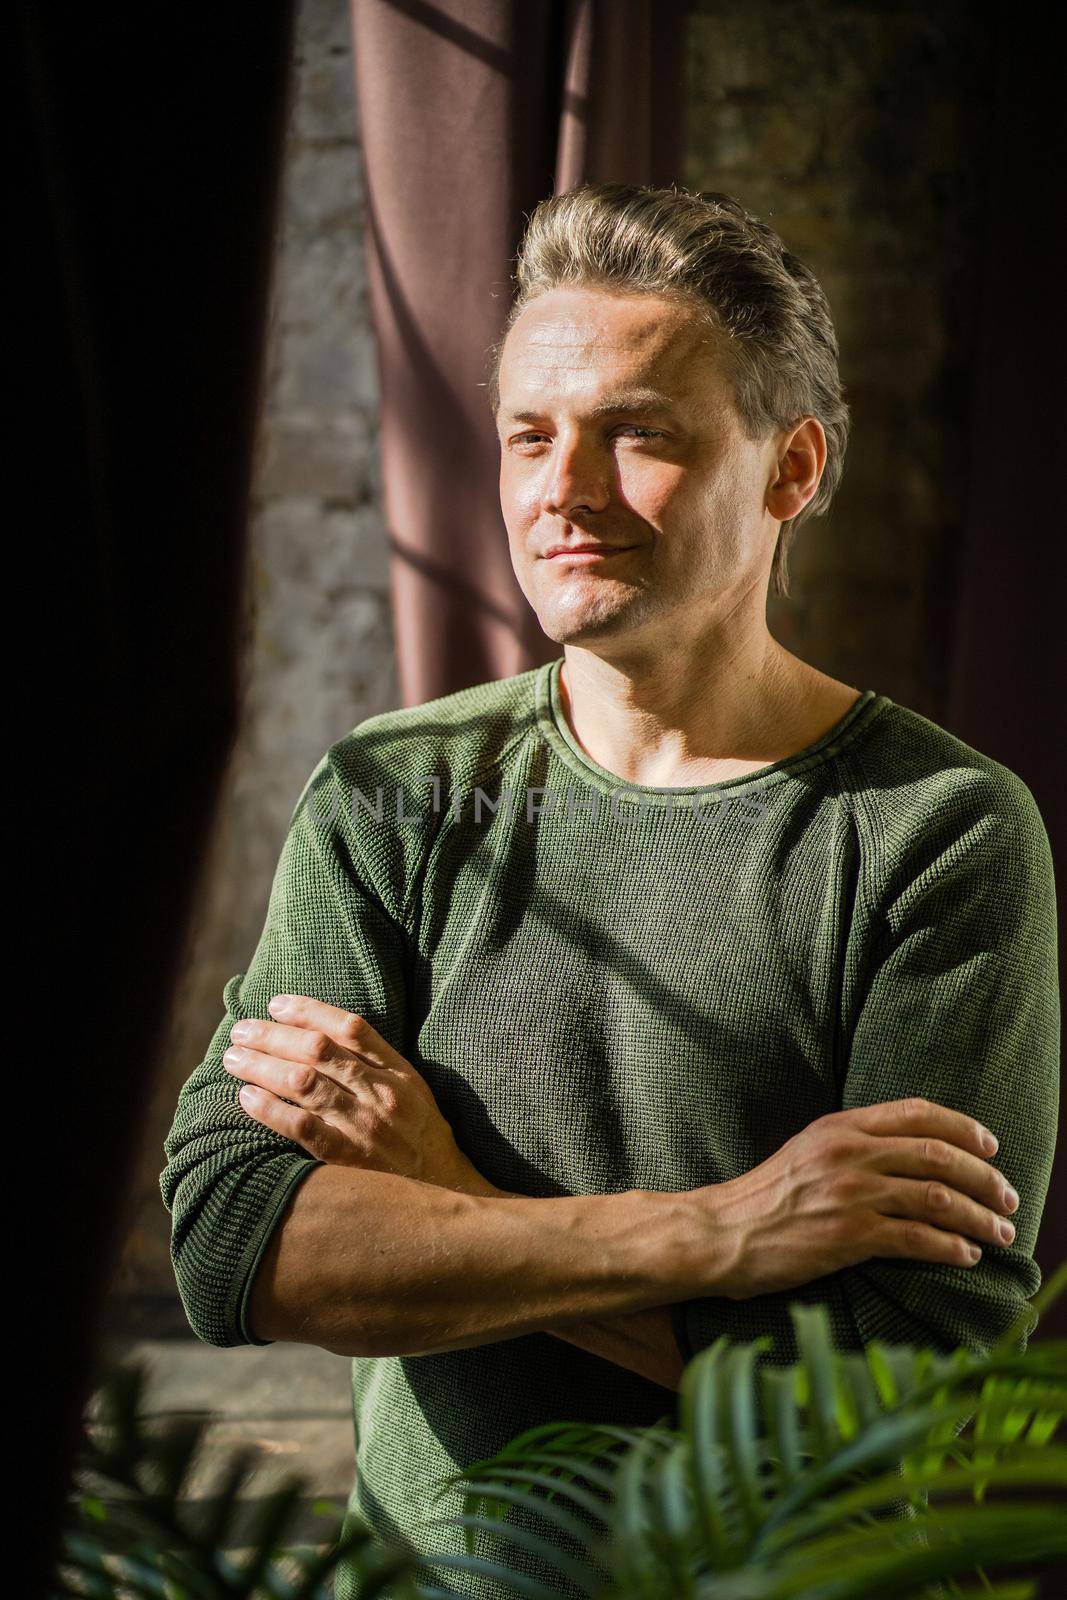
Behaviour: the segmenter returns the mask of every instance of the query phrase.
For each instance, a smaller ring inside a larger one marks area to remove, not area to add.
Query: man
[[[518,291],[491,383],[501,448],[501,500],[517,580],[562,656],[548,666],[366,721],[328,750],[297,801],[256,954],[225,988],[226,1015],[180,1098],[163,1177],[177,1276],[193,1329],[217,1345],[292,1339],[351,1355],[359,1462],[351,1511],[422,1552],[457,1552],[462,1534],[425,1521],[457,1512],[458,1497],[432,1500],[436,1479],[495,1451],[524,1428],[556,1420],[648,1425],[668,1413],[686,1360],[719,1337],[774,1336],[774,1361],[795,1359],[789,1301],[824,1301],[843,1347],[884,1340],[984,1348],[1004,1332],[1041,1280],[1032,1255],[1050,1173],[1059,1094],[1054,884],[1048,840],[1031,793],[1015,774],[884,695],[838,682],[785,651],[765,626],[768,580],[784,590],[788,541],[839,481],[847,427],[829,311],[816,281],[769,229],[727,198],[604,185],[549,199],[532,216],[519,264]],[[432,1580],[470,1596],[504,1594],[495,1582],[427,1561]]]

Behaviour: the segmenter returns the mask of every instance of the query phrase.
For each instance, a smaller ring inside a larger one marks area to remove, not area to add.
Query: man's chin
[[[616,638],[644,622],[650,609],[651,594],[642,586],[606,579],[571,581],[565,584],[538,586],[527,597],[546,636],[559,644],[576,644]]]
[[[584,615],[580,617],[539,614],[538,620],[543,631],[548,638],[559,644],[583,645],[616,637],[632,628],[634,619],[626,608],[613,611],[604,610],[594,615]]]

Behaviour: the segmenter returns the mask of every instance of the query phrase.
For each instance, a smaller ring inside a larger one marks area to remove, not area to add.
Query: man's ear
[[[788,521],[798,515],[814,496],[825,467],[827,451],[824,429],[817,419],[810,416],[777,437],[776,460],[767,493],[766,506],[771,515],[780,522]]]

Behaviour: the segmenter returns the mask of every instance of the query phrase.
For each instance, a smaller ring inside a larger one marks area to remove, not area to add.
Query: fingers
[[[960,1236],[964,1244],[990,1245],[1005,1249],[1014,1241],[1015,1226],[995,1210],[987,1208],[952,1188],[935,1180],[895,1178],[886,1182],[883,1196],[875,1202],[879,1211],[888,1217],[908,1219],[928,1225],[953,1237]]]
[[[269,1002],[268,1007],[272,1017],[291,1028],[309,1030],[345,1050],[359,1056],[375,1066],[382,1067],[394,1066],[405,1061],[372,1026],[364,1017],[306,996],[278,995]]]
[[[982,1257],[981,1246],[968,1239],[918,1220],[905,1221],[883,1216],[873,1231],[874,1247],[867,1252],[869,1256],[936,1262],[952,1266],[974,1267]]]
[[[251,1118],[304,1148],[310,1155],[327,1162],[337,1162],[344,1155],[344,1142],[338,1132],[308,1110],[288,1104],[260,1086],[245,1084],[239,1091],[239,1100],[242,1107]]]
[[[882,1136],[926,1137],[946,1141],[984,1161],[996,1153],[998,1145],[995,1135],[973,1117],[919,1096],[852,1109],[833,1114],[869,1133]]]
[[[230,1029],[233,1045],[222,1058],[226,1068],[249,1064],[239,1053],[243,1049],[312,1068],[339,1083],[353,1088],[368,1068],[410,1070],[405,1060],[361,1017],[304,997],[288,997],[289,1006],[281,1004],[282,997],[276,997],[270,1008],[295,1019],[291,1022],[241,1019]],[[276,1091],[288,1095],[284,1088]]]
[[[284,1100],[290,1100],[300,1107],[320,1114],[345,1108],[351,1101],[352,1092],[325,1071],[311,1065],[277,1057],[249,1047],[231,1046],[223,1055],[222,1062],[227,1072],[249,1084],[257,1086]]]
[[[918,1096],[902,1100],[882,1103],[838,1114],[843,1121],[877,1139],[883,1147],[874,1156],[879,1171],[937,1181],[1003,1216],[1015,1212],[1020,1199],[990,1160],[995,1139],[976,1119]]]
[[[869,1160],[879,1171],[901,1177],[923,1179],[937,1187],[953,1191],[997,1215],[1006,1216],[1018,1209],[1018,1197],[995,1168],[954,1145],[937,1138],[888,1138],[877,1140]]]
[[[230,1030],[235,1049],[243,1048],[322,1071],[340,1078],[345,1076],[345,1069],[358,1069],[359,1063],[355,1052],[321,1030],[256,1019],[238,1021]]]

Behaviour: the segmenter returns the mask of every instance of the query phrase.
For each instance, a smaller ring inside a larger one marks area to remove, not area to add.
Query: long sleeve
[[[824,1303],[839,1348],[860,1348],[874,1340],[951,1350],[962,1345],[981,1351],[997,1341],[1042,1282],[1034,1251],[1051,1173],[1058,1114],[1060,1019],[1054,874],[1048,837],[1032,794],[1012,771],[979,755],[973,764],[946,768],[919,748],[909,768],[896,745],[888,769],[850,766],[861,846],[853,923],[841,959],[837,1049],[839,1110],[919,1096],[967,1113],[990,1128],[1000,1141],[993,1163],[1021,1197],[1010,1247],[983,1246],[983,1257],[973,1269],[880,1256],[795,1287],[737,1302],[712,1297],[681,1303],[672,1308],[672,1324],[685,1360],[726,1332],[735,1343],[771,1335],[774,1363],[797,1359],[788,1303]]]
[[[872,1258],[842,1276],[852,1316],[864,1343],[877,1339],[981,1350],[995,1342],[1041,1285],[1034,1252],[1051,1173],[1058,1113],[1060,1020],[1054,871],[1047,833],[1030,790],[1010,770],[992,763],[945,774],[919,828],[879,828],[881,869],[869,959],[855,988],[854,1015],[842,1093],[843,1109],[918,1095],[972,1115],[993,1131],[1000,1143],[992,1162],[1020,1195],[1014,1243],[1004,1248],[983,1243],[980,1264],[970,1269],[904,1259]]]
[[[404,1047],[406,935],[396,915],[376,893],[360,860],[344,810],[344,790],[327,754],[312,773],[295,808],[275,874],[263,930],[247,971],[232,976],[223,992],[225,1010],[204,1057],[181,1090],[174,1120],[164,1145],[167,1165],[159,1180],[164,1201],[172,1216],[171,1256],[182,1300],[193,1331],[205,1342],[223,1346],[255,1342],[244,1319],[248,1292],[263,1252],[296,1186],[318,1163],[299,1146],[248,1117],[237,1100],[239,1085],[220,1063],[238,1018],[267,1018],[267,1002],[277,993],[305,994],[362,1014],[397,1048]]]

